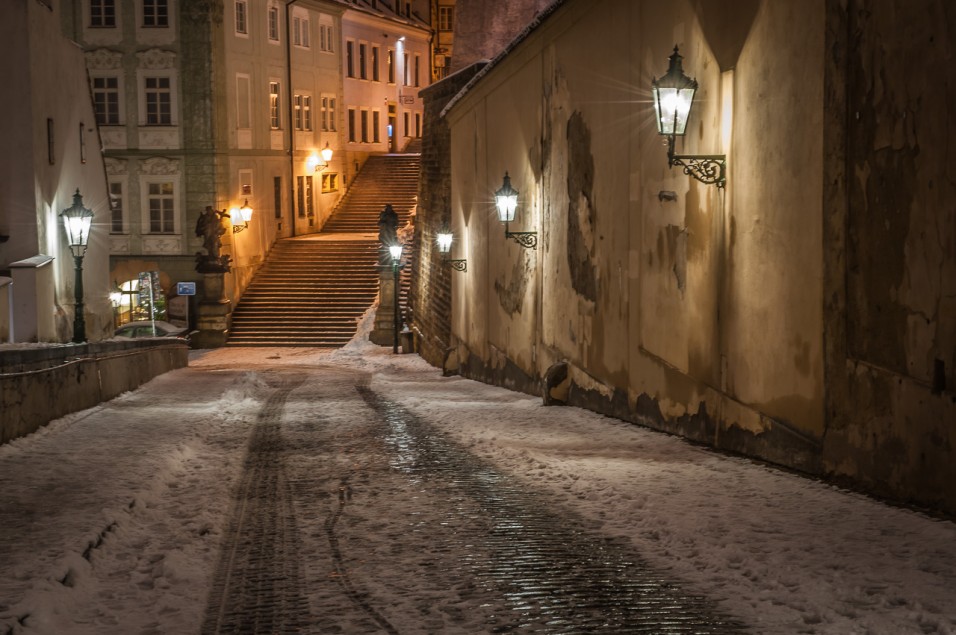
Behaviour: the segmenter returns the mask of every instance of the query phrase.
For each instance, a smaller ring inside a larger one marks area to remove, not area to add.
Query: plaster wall
[[[534,393],[551,363],[569,362],[572,402],[720,446],[818,472],[823,419],[822,214],[823,2],[764,2],[727,5],[747,28],[726,31],[714,20],[721,3],[641,3],[607,0],[598,3],[568,2],[513,49],[451,109],[454,228],[468,231],[469,273],[454,286],[453,331],[483,363],[463,370],[517,384]],[[704,185],[667,166],[666,149],[655,129],[648,88],[652,78],[664,74],[674,43],[679,44],[686,72],[700,82],[688,135],[677,141],[677,154],[726,154],[729,167],[727,189]],[[539,250],[526,251],[502,237],[489,201],[505,169],[521,194],[517,226],[539,231]],[[474,224],[475,202],[483,200],[489,222]],[[795,135],[779,121],[798,123],[808,134]],[[512,368],[501,375],[488,369]]]

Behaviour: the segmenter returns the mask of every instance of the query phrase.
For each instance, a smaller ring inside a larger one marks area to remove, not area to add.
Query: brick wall
[[[486,63],[479,62],[421,91],[424,104],[424,130],[422,147],[418,210],[415,225],[415,242],[411,281],[408,300],[413,318],[413,329],[417,335],[418,353],[429,363],[439,368],[443,365],[450,342],[451,299],[452,269],[444,263],[435,243],[436,232],[444,225],[450,224],[451,210],[450,130],[440,114],[445,106]]]

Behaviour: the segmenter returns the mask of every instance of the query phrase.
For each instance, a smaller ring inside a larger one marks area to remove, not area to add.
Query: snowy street
[[[63,634],[309,633],[680,632],[956,634],[956,525],[742,459],[724,456],[662,434],[575,408],[545,408],[540,399],[440,373],[413,355],[392,355],[390,349],[355,342],[340,350],[236,348],[192,352],[189,368],[171,372],[110,402],[56,421],[34,434],[0,447],[0,634]]]

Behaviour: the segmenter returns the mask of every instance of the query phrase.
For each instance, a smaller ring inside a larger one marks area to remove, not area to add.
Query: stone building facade
[[[956,216],[946,158],[956,142],[948,122],[949,84],[938,75],[952,54],[952,15],[940,0],[873,2],[869,0],[653,2],[561,0],[545,11],[444,109],[450,136],[450,222],[457,239],[455,257],[468,259],[468,273],[451,277],[449,344],[458,369],[466,376],[536,394],[546,393],[545,379],[566,373],[566,402],[946,513],[956,513],[956,376]],[[717,189],[670,167],[650,99],[651,81],[664,74],[676,43],[686,72],[700,83],[686,136],[675,141],[677,154],[725,156],[728,185]],[[537,249],[525,249],[506,237],[491,202],[506,172],[519,193],[518,213],[509,229],[537,232]],[[419,315],[424,340],[444,337],[434,321]],[[441,300],[420,300],[420,305],[441,313]],[[441,284],[420,287],[422,294],[443,293]]]

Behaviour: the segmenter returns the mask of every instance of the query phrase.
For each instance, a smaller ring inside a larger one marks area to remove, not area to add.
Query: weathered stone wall
[[[454,271],[443,261],[435,243],[437,232],[442,228],[451,226],[451,199],[450,129],[440,113],[447,104],[485,64],[478,63],[419,92],[424,101],[424,132],[422,143],[419,200],[415,222],[415,245],[409,299],[414,328],[418,336],[417,348],[421,356],[432,365],[442,367],[451,344],[450,335],[450,300]],[[460,258],[462,246],[460,236],[453,245],[452,258]]]
[[[0,444],[30,434],[51,421],[70,413],[89,408],[129,391],[170,370],[188,366],[188,346],[183,342],[134,341],[130,342],[103,341],[99,343],[35,349],[13,349],[0,353]]]
[[[953,391],[956,278],[956,225],[946,159],[955,139],[946,113],[952,89],[938,74],[951,56],[953,14],[941,0],[923,0],[916,6],[865,0],[648,2],[568,0],[459,99],[448,115],[451,143],[451,223],[459,237],[457,257],[468,257],[468,274],[453,279],[450,336],[463,375],[539,395],[548,368],[567,364],[569,402],[722,448],[849,483],[889,497],[956,514],[956,402]],[[675,41],[700,86],[688,134],[677,142],[677,154],[726,154],[729,181],[724,191],[701,183],[668,166],[647,94],[652,78],[663,74]],[[505,238],[491,199],[506,170],[521,197],[513,230],[538,231],[538,250],[525,250]]]
[[[953,57],[956,14],[949,3],[931,0],[917,2],[857,0],[841,2],[829,1],[826,88],[826,265],[827,387],[828,432],[824,458],[829,474],[862,482],[870,491],[956,511],[956,216],[956,189],[948,159],[956,146],[956,130],[950,125],[956,85],[939,75]]]

